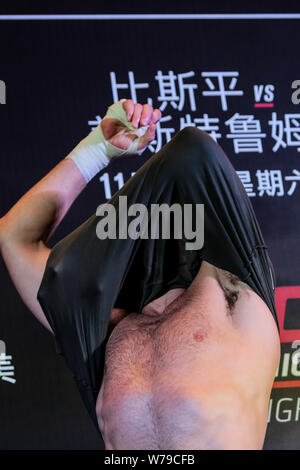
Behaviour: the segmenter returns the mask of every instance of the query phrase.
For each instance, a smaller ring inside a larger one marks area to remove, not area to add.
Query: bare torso
[[[199,273],[188,289],[174,289],[147,305],[140,314],[130,313],[121,320],[113,330],[107,343],[105,372],[96,407],[99,426],[108,449],[262,449],[266,429],[269,397],[280,354],[280,345],[276,324],[269,309],[260,297],[238,278],[203,261]],[[117,319],[121,311],[116,311],[112,313]]]

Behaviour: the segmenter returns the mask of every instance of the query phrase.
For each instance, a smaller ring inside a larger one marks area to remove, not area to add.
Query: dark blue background
[[[205,113],[212,117],[219,117],[222,134],[229,133],[223,123],[236,112],[255,115],[265,127],[261,132],[267,132],[263,154],[251,153],[234,154],[231,139],[221,139],[220,143],[237,170],[280,169],[287,174],[292,174],[292,168],[300,169],[300,153],[293,147],[272,152],[273,142],[267,124],[274,110],[282,120],[284,113],[300,113],[300,108],[291,103],[291,82],[300,78],[298,46],[300,38],[300,20],[227,20],[209,21],[201,20],[169,21],[54,21],[0,22],[0,79],[7,83],[7,104],[0,107],[1,156],[0,161],[0,216],[4,215],[20,196],[57,163],[89,132],[88,121],[98,114],[103,116],[112,99],[109,72],[115,71],[119,82],[128,81],[128,71],[134,71],[138,82],[150,82],[150,89],[138,92],[139,101],[144,103],[148,96],[159,96],[154,77],[157,71],[180,73],[195,70],[195,77],[188,81],[198,83],[197,98],[197,112],[191,114],[198,117]],[[1,260],[0,267],[1,306],[0,313],[0,338],[6,342],[8,353],[13,355],[17,381],[15,385],[0,381],[0,449],[100,449],[101,444],[62,358],[55,354],[53,339],[37,322],[22,303]],[[278,286],[300,285],[299,241],[300,225],[299,209],[300,183],[293,196],[252,198],[252,202],[264,234],[276,272]],[[225,6],[190,2],[183,5],[165,4],[155,8],[132,4],[130,9],[121,4],[77,7],[72,2],[72,9],[64,2],[57,6],[42,7],[30,1],[26,8],[1,5],[1,13],[150,13],[283,12],[282,8],[273,3],[272,9],[260,3],[242,11],[234,2]],[[96,177],[76,201],[51,241],[52,245],[91,215],[104,199],[103,186]],[[229,111],[223,112],[218,98],[202,97],[201,92],[205,88],[201,71],[235,70],[239,72],[237,89],[244,89],[244,96],[229,98]],[[298,423],[270,423],[265,448],[300,448]],[[272,83],[276,87],[274,109],[254,109],[253,84]],[[149,149],[139,158],[134,156],[112,163],[109,169],[112,178],[119,170],[127,177],[151,156]],[[287,396],[297,397],[300,389],[290,389],[286,394],[280,390],[274,391],[274,397]],[[168,108],[167,113],[174,117],[174,126],[189,109],[178,112]],[[297,308],[292,323],[300,328]],[[284,11],[298,12],[296,8],[287,6]],[[125,91],[120,97],[129,97]]]

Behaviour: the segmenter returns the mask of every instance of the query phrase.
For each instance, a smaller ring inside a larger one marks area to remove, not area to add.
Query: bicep
[[[51,332],[53,332],[39,303],[37,299],[37,294],[44,272],[49,255],[51,250],[41,242],[30,245],[19,245],[16,243],[10,244],[8,243],[4,248],[2,254],[12,280],[23,301],[36,318]]]

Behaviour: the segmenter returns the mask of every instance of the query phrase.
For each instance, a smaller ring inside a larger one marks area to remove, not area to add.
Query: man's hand
[[[133,141],[139,138],[139,134],[133,130],[141,128],[139,127],[149,126],[146,133],[140,138],[139,144],[137,150],[139,152],[147,147],[155,137],[156,124],[161,118],[161,112],[159,109],[155,109],[149,104],[145,104],[143,105],[139,103],[135,104],[131,98],[122,102],[123,108],[126,113],[126,118],[131,125],[131,129],[123,122],[119,120],[111,118],[104,118],[100,123],[103,134],[106,140],[110,142],[113,145],[121,149],[126,150],[129,148]]]
[[[73,160],[87,183],[114,158],[126,154],[137,154],[141,155],[143,151],[155,137],[155,132],[156,124],[161,117],[161,112],[157,109],[153,110],[152,106],[148,104],[143,105],[139,104],[134,104],[132,100],[122,100],[109,106],[106,114],[99,125],[82,140],[79,143],[66,158]]]

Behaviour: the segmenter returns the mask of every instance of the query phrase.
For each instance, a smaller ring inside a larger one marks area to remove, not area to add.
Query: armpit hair
[[[230,314],[232,314],[235,305],[239,297],[240,292],[239,287],[242,281],[235,275],[227,271],[219,269],[218,276],[218,280],[219,284],[223,291],[228,307]]]

